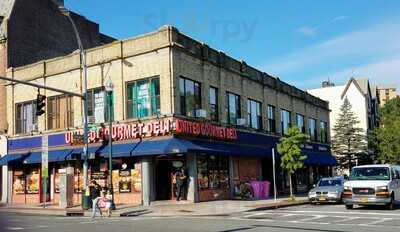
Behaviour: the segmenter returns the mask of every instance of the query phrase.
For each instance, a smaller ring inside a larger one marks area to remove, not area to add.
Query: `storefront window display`
[[[84,186],[83,185],[83,176],[82,172],[80,168],[75,168],[74,171],[74,192],[77,193],[81,193]]]
[[[229,188],[229,184],[228,157],[216,155],[200,155],[197,159],[197,169],[198,181],[199,189],[225,189]]]
[[[36,167],[36,169],[31,169],[27,171],[26,180],[26,193],[31,194],[35,194],[39,193],[39,171]]]
[[[113,170],[112,174],[113,186],[114,192],[125,193],[137,192],[141,192],[141,164],[130,159],[117,159],[113,161]]]
[[[24,194],[25,192],[25,176],[23,172],[24,171],[19,170],[15,170],[14,172],[13,179],[13,190],[15,194]]]

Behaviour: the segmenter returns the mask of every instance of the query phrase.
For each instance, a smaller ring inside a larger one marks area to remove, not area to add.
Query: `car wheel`
[[[346,206],[345,204],[346,209],[353,209],[353,205],[346,204]]]
[[[392,192],[391,196],[391,200],[389,204],[388,205],[388,209],[390,210],[394,210],[396,205],[395,204],[394,195]]]

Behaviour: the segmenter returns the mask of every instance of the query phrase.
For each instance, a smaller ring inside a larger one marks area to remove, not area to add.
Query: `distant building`
[[[322,88],[307,90],[307,92],[317,97],[329,102],[329,106],[331,111],[330,116],[330,133],[333,138],[334,134],[333,128],[337,121],[341,112],[341,107],[346,96],[352,106],[352,109],[359,121],[357,127],[362,128],[367,137],[368,132],[379,126],[378,98],[377,98],[376,87],[371,85],[368,79],[357,79],[351,78],[345,85],[335,86],[326,86]]]
[[[396,98],[397,94],[396,93],[396,89],[395,85],[381,85],[377,86],[379,101],[380,99],[380,105],[381,107],[385,105],[386,102],[392,99]]]
[[[64,0],[0,0],[0,76],[6,76],[6,70],[11,67],[16,67],[33,63],[44,59],[48,59],[68,54],[78,49],[77,41],[71,24],[68,20],[66,16],[59,11],[58,7],[64,5]],[[114,41],[115,39],[100,33],[98,24],[89,20],[78,14],[71,12],[71,15],[78,29],[84,48],[90,48]],[[7,124],[6,115],[6,98],[4,85],[4,81],[0,81],[0,133],[4,133],[9,129]]]

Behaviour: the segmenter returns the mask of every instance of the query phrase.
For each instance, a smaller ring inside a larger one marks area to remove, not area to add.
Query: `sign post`
[[[42,165],[41,163],[42,169],[42,179],[43,187],[42,189],[44,198],[43,201],[43,205],[44,209],[46,207],[47,195],[47,187],[48,169],[48,135],[44,135],[43,137],[42,135]]]
[[[275,148],[272,148],[272,155],[273,171],[273,177],[274,193],[274,203],[277,208],[277,197],[276,182],[276,177],[275,162]]]

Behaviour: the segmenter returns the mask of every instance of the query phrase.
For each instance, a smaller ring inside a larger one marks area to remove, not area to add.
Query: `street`
[[[324,231],[328,232],[341,231],[378,231],[382,232],[387,231],[397,231],[400,227],[400,209],[390,211],[380,207],[359,207],[352,210],[346,210],[343,205],[305,205],[280,209],[237,213],[237,214],[214,216],[178,216],[166,217],[149,216],[101,218],[92,219],[85,217],[69,217],[47,216],[12,214],[1,213],[3,231],[83,231],[87,232],[96,231],[111,231],[115,232],[120,231],[161,231],[165,232],[170,231],[215,231],[222,232],[245,231],[251,232],[256,231]]]

